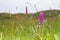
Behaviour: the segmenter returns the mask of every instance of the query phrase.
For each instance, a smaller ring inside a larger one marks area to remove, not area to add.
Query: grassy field
[[[38,18],[39,12],[38,12],[34,14],[31,13],[30,15],[29,13],[27,17],[26,14],[21,14],[23,13],[18,14],[20,13],[16,14],[2,13],[0,13],[0,40],[60,40],[60,10],[49,10],[47,11],[43,11],[44,13],[45,21],[44,19],[44,23],[41,27],[41,25],[39,25]]]

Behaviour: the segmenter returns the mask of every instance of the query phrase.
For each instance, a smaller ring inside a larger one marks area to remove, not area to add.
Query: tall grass
[[[1,18],[0,23],[0,40],[60,40],[60,16],[59,15],[52,17],[47,18],[48,16],[47,17],[45,16],[44,22],[41,28],[41,25],[39,25],[38,18],[37,19],[38,16],[34,14],[34,15],[33,17],[30,13],[28,16],[28,18],[24,17],[27,15],[24,14],[24,16],[23,15],[19,17],[21,18],[18,17],[17,18],[15,14],[13,19],[11,14],[11,18],[10,19],[2,20]],[[56,15],[56,14],[55,13],[55,15]],[[15,17],[16,17],[16,18],[15,19]],[[36,18],[35,19],[35,17],[36,17]]]

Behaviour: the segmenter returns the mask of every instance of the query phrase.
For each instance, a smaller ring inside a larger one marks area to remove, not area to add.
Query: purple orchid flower
[[[28,15],[28,9],[26,5],[26,15]]]
[[[39,17],[38,20],[39,18],[39,23],[42,25],[44,22],[44,13],[42,12],[39,13]]]

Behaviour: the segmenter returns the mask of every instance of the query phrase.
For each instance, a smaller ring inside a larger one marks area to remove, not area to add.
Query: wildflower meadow
[[[27,14],[23,14],[23,13],[17,13],[18,14],[0,13],[0,40],[60,40],[60,10],[47,10],[47,11],[40,11],[40,12],[36,12],[36,13],[30,13],[29,15],[26,9],[26,11]],[[26,8],[27,9],[27,8]]]

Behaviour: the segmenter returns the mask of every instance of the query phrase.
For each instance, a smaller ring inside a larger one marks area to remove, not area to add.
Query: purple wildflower
[[[39,14],[39,23],[42,25],[44,21],[44,14],[45,13],[41,12]]]
[[[28,15],[28,9],[26,5],[26,15]]]

